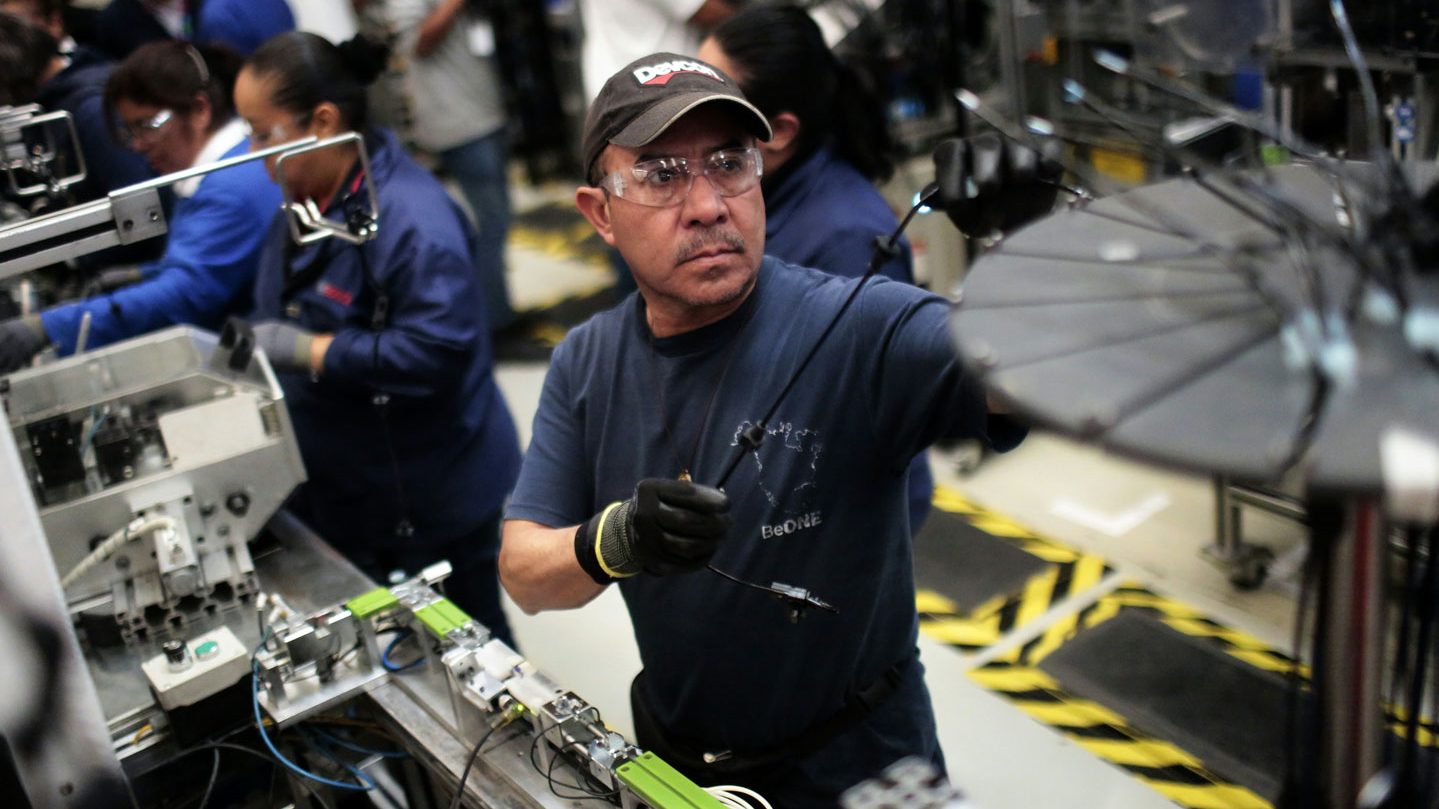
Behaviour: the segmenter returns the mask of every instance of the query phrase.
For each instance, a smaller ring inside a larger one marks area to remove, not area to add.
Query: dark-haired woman
[[[263,232],[280,204],[280,195],[259,164],[251,162],[197,177],[175,184],[176,201],[164,254],[158,261],[141,267],[141,281],[106,295],[54,307],[38,315],[0,323],[0,373],[12,372],[53,341],[62,355],[74,352],[85,315],[90,317],[87,347],[96,347],[176,324],[190,324],[217,330],[229,315],[248,311]],[[161,42],[143,46],[115,68],[105,86],[104,105],[108,116],[119,122],[116,136],[162,175],[248,152],[245,124],[235,117],[230,91],[239,59],[214,51],[202,52],[184,42]]]
[[[699,57],[726,72],[739,84],[746,97],[769,118],[774,137],[758,145],[764,157],[763,193],[766,207],[765,252],[790,263],[848,277],[862,277],[868,266],[876,237],[894,232],[897,217],[874,185],[892,175],[891,149],[883,108],[854,70],[836,57],[825,43],[818,27],[804,10],[793,6],[757,6],[743,10],[718,25],[697,51]],[[908,467],[911,531],[916,533],[929,513],[934,482],[924,453]],[[899,282],[913,283],[911,250],[905,239],[897,255],[881,266],[879,273]]]
[[[370,575],[381,581],[394,569],[413,573],[438,559],[449,559],[455,572],[445,587],[450,598],[506,641],[510,634],[500,606],[496,563],[501,508],[518,474],[519,450],[514,424],[494,380],[474,231],[463,213],[434,178],[407,155],[393,134],[368,126],[365,85],[382,69],[384,55],[357,39],[338,47],[313,34],[292,32],[268,41],[247,60],[236,84],[237,104],[257,147],[310,135],[325,138],[352,131],[364,134],[371,176],[365,177],[355,147],[316,150],[284,165],[285,179],[297,199],[311,199],[327,217],[343,222],[365,204],[364,184],[373,183],[379,198],[379,235],[360,247],[334,238],[296,248],[282,219],[276,220],[268,235],[256,287],[256,338],[279,373],[309,476],[296,506],[316,530]]]

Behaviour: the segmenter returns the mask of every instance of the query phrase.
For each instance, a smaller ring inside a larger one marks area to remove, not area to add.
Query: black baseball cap
[[[703,104],[722,101],[733,107],[743,125],[760,141],[769,141],[772,133],[766,117],[746,100],[735,82],[717,68],[694,58],[671,53],[657,53],[635,60],[609,78],[591,106],[585,121],[581,150],[587,181],[601,153],[610,143],[629,148],[644,146],[658,138],[682,116]]]

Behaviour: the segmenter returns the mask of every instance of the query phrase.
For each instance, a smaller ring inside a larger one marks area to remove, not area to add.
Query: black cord
[[[938,186],[933,184],[926,188],[887,240],[878,239],[868,268],[817,339],[765,413],[752,427],[744,432],[735,455],[716,483],[715,488],[722,489],[747,453],[758,448],[762,441],[765,427],[793,388],[834,329],[865,287],[869,280],[898,248],[899,239],[915,215],[939,194]]]
[[[461,774],[452,799],[448,805],[448,809],[458,809],[464,793],[464,789],[470,772],[478,758],[484,745],[493,735],[498,730],[506,726],[509,722],[503,722],[490,728],[484,733],[469,753],[467,762]]]
[[[208,782],[197,809],[205,809],[208,805],[219,774],[220,756],[221,750],[217,747],[213,752],[213,759],[212,770]]]
[[[275,767],[281,766],[276,760],[260,751],[243,745],[225,742],[208,742],[184,750],[169,758],[147,771],[146,774],[155,772],[171,765],[178,761],[198,752],[206,750],[232,750],[250,755],[259,758]],[[302,779],[292,779],[293,783],[298,783],[322,809],[333,809],[316,790]],[[129,779],[126,779],[127,789],[130,789]],[[132,802],[135,794],[131,789]],[[137,809],[140,805],[135,801]]]
[[[1435,541],[1436,532],[1431,528],[1425,532],[1427,557],[1422,584],[1416,595],[1417,607],[1419,613],[1417,647],[1418,655],[1410,685],[1407,712],[1406,740],[1399,781],[1401,795],[1416,796],[1420,777],[1418,762],[1420,751],[1418,736],[1425,687],[1435,622],[1435,601],[1439,596],[1439,562],[1435,553],[1439,546]]]
[[[544,733],[537,733],[531,743],[528,756],[529,762],[536,773],[545,777],[550,791],[557,797],[568,800],[599,800],[610,802],[621,793],[618,789],[614,789],[597,792],[586,789],[584,785],[558,782],[553,777],[555,767],[563,752],[556,748],[548,768],[542,769],[535,758],[539,742],[544,740]],[[561,786],[582,791],[580,795],[564,795],[558,792],[555,786]],[[589,778],[588,774],[579,769],[582,777]]]

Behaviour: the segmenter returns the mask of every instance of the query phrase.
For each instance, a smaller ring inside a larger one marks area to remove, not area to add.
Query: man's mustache
[[[699,233],[677,250],[675,263],[679,264],[689,260],[704,250],[716,246],[721,246],[737,253],[744,253],[746,249],[745,239],[737,232],[730,230],[714,230]]]

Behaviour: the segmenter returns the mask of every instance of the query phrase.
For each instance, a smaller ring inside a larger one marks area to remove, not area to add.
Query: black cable
[[[758,448],[762,442],[765,427],[793,388],[843,316],[849,309],[869,280],[898,248],[899,239],[916,214],[939,194],[938,186],[933,184],[924,190],[887,241],[877,238],[874,252],[866,271],[799,364],[783,388],[760,419],[742,435],[735,455],[713,487],[721,490],[747,453]]]
[[[1411,681],[1406,720],[1406,742],[1400,770],[1399,787],[1403,796],[1417,796],[1419,779],[1418,761],[1420,750],[1418,736],[1424,693],[1434,631],[1436,599],[1439,599],[1439,562],[1434,551],[1439,550],[1435,531],[1431,528],[1425,532],[1426,539],[1427,561],[1422,584],[1417,596],[1419,616],[1417,646],[1418,656]]]
[[[210,800],[213,790],[216,784],[219,772],[220,758],[220,748],[215,748],[213,752],[213,759],[212,770],[207,785],[199,803],[196,809],[206,809]]]
[[[541,768],[535,757],[538,750],[538,743],[544,739],[544,733],[537,733],[530,746],[528,756],[529,763],[536,773],[545,777],[551,793],[562,799],[569,800],[601,800],[609,802],[620,794],[619,789],[611,789],[601,793],[588,790],[582,784],[572,784],[556,781],[553,776],[556,763],[563,754],[562,750],[556,749],[553,753],[549,766],[545,770]],[[578,795],[564,795],[558,792],[555,786],[562,786],[573,789],[579,790],[584,794]],[[582,777],[588,777],[587,773],[579,770]]]
[[[453,796],[447,809],[457,809],[460,805],[469,774],[480,754],[484,745],[496,731],[506,726],[509,722],[503,722],[490,728],[484,733],[469,753],[467,762],[461,774]]]
[[[146,771],[146,775],[169,766],[174,763],[195,753],[207,750],[234,750],[259,758],[275,767],[280,767],[279,763],[269,756],[255,749],[238,744],[223,742],[207,742],[184,750]],[[315,802],[323,809],[334,809],[322,797],[317,791],[302,779],[292,779],[292,783],[299,783]],[[127,787],[129,783],[127,778]]]

